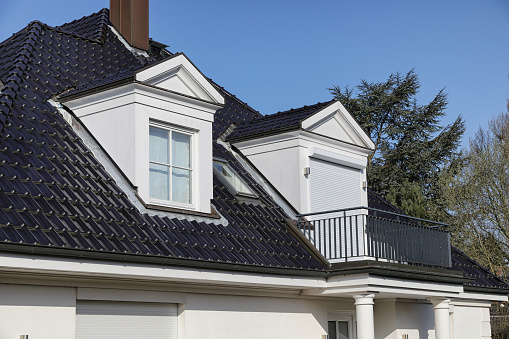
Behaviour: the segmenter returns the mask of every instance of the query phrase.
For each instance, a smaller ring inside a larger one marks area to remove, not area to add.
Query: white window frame
[[[171,132],[176,132],[190,136],[190,169],[184,168],[190,171],[190,187],[189,191],[190,197],[190,204],[171,200],[172,189],[171,182],[172,176],[170,175],[169,179],[170,181],[169,190],[170,200],[164,200],[150,197],[150,188],[148,191],[149,197],[149,201],[151,204],[176,208],[190,210],[195,210],[197,198],[195,189],[197,182],[196,178],[198,169],[196,168],[197,164],[196,157],[196,142],[198,131],[170,124],[152,120],[149,121],[149,128],[153,127],[165,130],[170,132],[169,140],[170,140],[169,150],[170,154],[170,164],[164,164],[153,161],[151,161],[149,156],[147,167],[150,174],[150,165],[152,163],[166,166],[170,168],[170,173],[172,168],[182,168],[171,164],[172,158]],[[149,176],[149,188],[150,186],[150,175]],[[150,131],[149,133],[149,139],[150,137]]]

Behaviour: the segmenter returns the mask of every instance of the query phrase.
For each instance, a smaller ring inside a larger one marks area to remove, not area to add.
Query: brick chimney
[[[110,0],[110,20],[114,26],[127,41],[132,46],[146,51],[149,47],[149,0]]]

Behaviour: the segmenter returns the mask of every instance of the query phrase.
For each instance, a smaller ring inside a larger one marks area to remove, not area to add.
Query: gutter
[[[141,254],[131,254],[66,248],[36,245],[30,245],[14,243],[0,243],[0,251],[6,252],[70,258],[76,258],[111,261],[137,263],[145,263],[159,265],[168,265],[192,268],[205,268],[219,270],[281,275],[299,276],[306,277],[326,277],[328,272],[319,270],[281,267],[257,266],[249,264],[235,263],[223,263],[197,259],[175,258]]]
[[[355,274],[370,274],[387,277],[408,279],[415,280],[451,283],[455,283],[464,285],[472,282],[474,279],[463,276],[462,272],[452,269],[437,268],[433,267],[417,266],[369,260],[333,264],[328,273],[328,277],[337,276],[343,276]]]

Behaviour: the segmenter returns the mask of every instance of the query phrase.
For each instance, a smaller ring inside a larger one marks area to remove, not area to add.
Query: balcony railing
[[[451,267],[450,233],[440,228],[447,225],[440,223],[367,207],[358,207],[331,211],[302,214],[298,215],[299,227],[304,234],[326,259],[332,262],[339,262],[371,259],[410,264],[427,265],[447,267]]]

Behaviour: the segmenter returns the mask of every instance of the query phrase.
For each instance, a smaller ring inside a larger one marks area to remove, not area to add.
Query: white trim
[[[161,87],[165,80],[176,77],[182,81],[182,82],[197,98],[215,103],[221,105],[225,102],[224,98],[191,62],[184,54],[180,54],[166,60],[150,66],[139,71],[135,77],[137,81]]]
[[[169,159],[169,164],[158,163],[149,159],[149,163],[147,165],[149,168],[149,177],[150,175],[150,164],[154,164],[162,166],[168,167],[170,172],[168,179],[168,190],[169,198],[168,200],[155,198],[151,197],[149,191],[149,203],[164,206],[179,208],[189,210],[196,210],[198,190],[195,186],[197,180],[196,175],[197,171],[195,167],[197,166],[195,139],[197,138],[197,131],[195,130],[186,129],[180,126],[176,126],[171,124],[153,120],[149,120],[149,128],[153,127],[170,132],[169,133],[168,150],[170,154]],[[173,131],[181,134],[188,135],[190,139],[190,166],[188,169],[173,165],[172,142],[172,135]],[[173,177],[172,170],[174,168],[183,169],[190,172],[190,188],[189,186],[190,203],[185,203],[172,200],[172,181]],[[149,188],[150,186],[150,177],[149,179]],[[149,154],[150,152],[150,144],[149,146]]]
[[[309,147],[308,150],[309,157],[311,157],[341,165],[351,167],[362,170],[366,168],[367,164],[367,159],[359,159],[348,156],[338,153],[325,150],[320,148],[314,147]]]
[[[333,117],[340,116],[342,119],[337,118],[343,122],[343,128],[349,137],[360,142],[358,146],[370,148],[370,150],[374,150],[375,146],[370,138],[362,129],[342,104],[338,100],[313,115],[302,121],[301,125],[304,130],[311,131]]]
[[[151,291],[143,291],[131,289],[105,288],[95,288],[77,287],[76,298],[78,300],[116,301],[137,302],[170,303],[186,303],[186,293]]]

